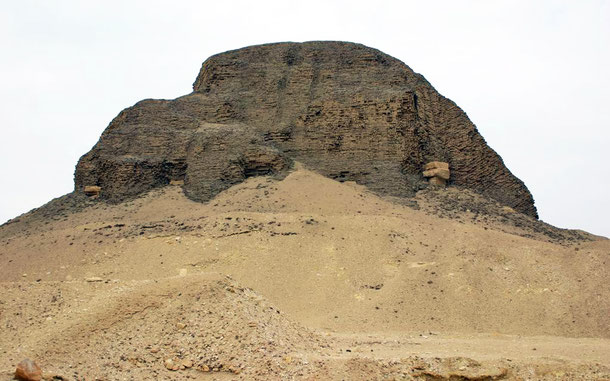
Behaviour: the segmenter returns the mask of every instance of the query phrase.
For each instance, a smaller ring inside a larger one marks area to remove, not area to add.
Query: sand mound
[[[220,372],[250,376],[274,375],[283,378],[292,377],[304,367],[299,354],[323,346],[323,342],[304,328],[287,320],[284,315],[252,290],[240,287],[233,281],[223,276],[212,274],[199,274],[182,277],[167,278],[157,281],[117,282],[78,281],[4,285],[4,290],[15,297],[4,300],[4,310],[17,312],[2,315],[3,337],[10,346],[3,348],[3,368],[8,367],[20,355],[44,360],[39,363],[49,374],[78,379],[121,379],[126,377],[136,379],[184,379],[207,372]],[[288,368],[286,358],[294,359]]]
[[[26,355],[39,359],[43,368],[71,378],[97,375],[113,379],[123,375],[137,379],[198,377],[209,374],[201,370],[218,368],[217,377],[323,379],[405,377],[436,379],[500,378],[531,374],[543,380],[608,374],[610,297],[608,273],[609,241],[582,233],[560,231],[556,238],[533,230],[538,222],[517,213],[511,221],[527,220],[530,225],[503,224],[501,219],[465,217],[438,216],[438,200],[464,198],[455,202],[471,206],[472,196],[449,189],[440,196],[423,195],[415,200],[420,210],[382,198],[353,183],[340,183],[299,168],[281,181],[266,177],[253,178],[227,190],[205,205],[188,200],[179,187],[166,187],[129,202],[115,205],[85,202],[67,196],[0,227],[0,309],[2,369],[5,375]],[[191,366],[177,372],[165,369],[169,367]],[[55,219],[48,218],[52,211],[61,211]],[[485,214],[497,217],[494,207]]]

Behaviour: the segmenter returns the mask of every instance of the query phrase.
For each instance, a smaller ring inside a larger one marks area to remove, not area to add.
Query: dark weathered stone
[[[191,199],[202,201],[208,200],[219,192],[241,182],[248,177],[261,175],[278,174],[289,168],[291,161],[276,149],[264,143],[263,139],[246,126],[202,124],[202,128],[194,134],[187,155],[188,166],[186,171],[185,186],[185,192]]]
[[[78,162],[75,178],[77,192],[85,185],[100,185],[103,190],[101,197],[115,202],[176,180],[185,179],[185,193],[194,200],[206,201],[224,189],[250,176],[283,172],[294,159],[327,176],[340,180],[353,180],[383,194],[404,197],[412,196],[423,184],[422,171],[425,163],[436,161],[449,162],[451,174],[449,183],[473,189],[530,216],[537,216],[532,196],[522,182],[510,173],[498,155],[489,147],[463,111],[451,101],[443,97],[420,75],[398,60],[376,50],[358,44],[339,42],[310,42],[306,43],[281,43],[249,47],[216,55],[205,61],[194,84],[194,93],[172,100],[144,100],[121,112],[110,124],[95,147]]]

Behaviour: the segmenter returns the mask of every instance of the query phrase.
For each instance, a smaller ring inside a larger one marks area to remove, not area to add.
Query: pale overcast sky
[[[508,168],[530,188],[542,219],[559,227],[578,228],[610,237],[609,174],[606,154],[610,148],[610,1],[599,0],[413,1],[150,1],[19,1],[3,1],[0,13],[0,112],[0,223],[73,190],[73,171],[78,158],[92,147],[110,121],[123,109],[145,98],[173,98],[188,93],[202,63],[211,54],[255,44],[283,41],[340,40],[363,43],[392,55],[426,77],[439,92],[457,103],[468,114],[490,146],[502,156]]]

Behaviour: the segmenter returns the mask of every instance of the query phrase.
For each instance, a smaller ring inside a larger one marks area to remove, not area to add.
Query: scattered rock
[[[180,369],[180,364],[178,364],[178,362],[170,358],[168,358],[164,360],[164,364],[165,368],[171,371],[176,371]]]
[[[19,380],[32,381],[38,381],[42,380],[42,372],[40,367],[34,362],[29,359],[25,359],[20,362],[17,366],[15,373],[15,378]]]
[[[90,277],[85,279],[87,283],[88,282],[103,282],[104,280],[103,278],[97,277]]]

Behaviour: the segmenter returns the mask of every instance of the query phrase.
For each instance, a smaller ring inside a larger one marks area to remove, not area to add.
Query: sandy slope
[[[46,368],[69,378],[86,377],[141,379],[194,377],[335,379],[479,377],[552,379],[610,377],[610,334],[609,241],[567,231],[568,241],[532,230],[521,222],[515,226],[463,212],[456,219],[433,216],[433,202],[420,197],[418,210],[377,197],[356,184],[338,183],[301,168],[280,182],[269,178],[253,178],[220,194],[207,205],[186,200],[179,187],[168,187],[131,202],[111,206],[99,203],[76,212],[43,219],[39,210],[0,228],[0,371],[7,376],[22,357],[33,356]],[[185,370],[169,371],[163,366],[166,359],[193,365]],[[201,372],[206,367],[219,372]]]

